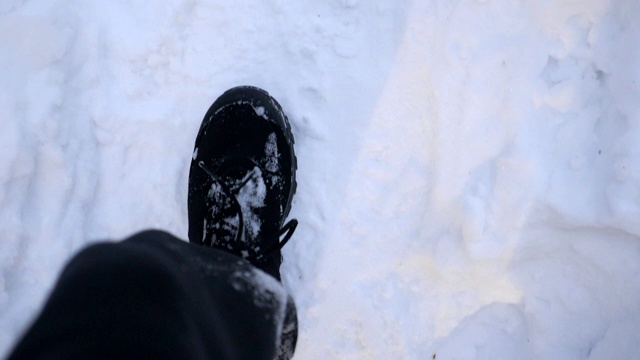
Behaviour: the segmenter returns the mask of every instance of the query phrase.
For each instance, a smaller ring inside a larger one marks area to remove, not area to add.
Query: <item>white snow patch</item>
[[[279,159],[280,155],[278,151],[276,133],[271,133],[268,137],[267,141],[265,145],[265,157],[266,159],[265,168],[268,172],[273,173],[277,173],[279,170]]]
[[[241,208],[246,232],[245,237],[246,240],[255,240],[259,238],[260,230],[262,223],[255,210],[264,206],[264,202],[266,195],[266,185],[263,180],[262,173],[259,167],[256,167],[248,173],[243,181],[247,180],[247,178],[251,178],[239,191],[236,197]]]
[[[253,108],[256,114],[257,115],[264,118],[268,118],[266,116],[266,112],[264,107],[262,106],[253,106]]]
[[[291,212],[301,222],[291,242],[284,248],[283,283],[296,300],[301,327],[296,356],[303,359],[425,359],[436,358],[621,359],[637,357],[640,329],[640,108],[640,3],[633,0],[545,1],[541,2],[385,0],[316,2],[311,12],[307,2],[203,1],[127,2],[8,1],[0,4],[0,234],[0,352],[5,354],[37,314],[61,267],[77,249],[96,239],[119,239],[150,226],[187,236],[188,157],[203,114],[214,98],[232,86],[250,83],[264,88],[280,102],[291,121],[299,164],[298,189]],[[259,183],[245,190],[260,195]],[[246,17],[247,9],[264,16]]]

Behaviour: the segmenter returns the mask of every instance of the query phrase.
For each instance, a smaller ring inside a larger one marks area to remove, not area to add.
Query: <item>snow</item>
[[[162,228],[186,239],[188,165],[202,117],[213,100],[232,85],[249,84],[265,88],[280,102],[292,123],[298,159],[298,190],[290,215],[301,221],[291,242],[284,248],[283,281],[297,303],[301,329],[295,358],[304,359],[539,359],[640,359],[640,166],[640,3],[634,0],[482,1],[356,0],[304,1],[232,1],[172,0],[163,2],[70,0],[33,1],[4,0],[0,4],[0,351],[4,355],[37,313],[64,262],[83,245],[103,239],[120,239],[146,227]]]
[[[244,221],[244,227],[247,231],[245,236],[252,239],[257,239],[259,235],[262,223],[257,214],[255,209],[259,209],[265,205],[265,199],[267,190],[267,186],[260,167],[256,166],[245,177],[242,182],[244,185],[237,192],[236,198],[242,212]]]
[[[264,168],[268,173],[264,174],[271,179],[272,183],[279,184],[280,180],[276,174],[279,170],[279,165],[278,160],[280,156],[278,152],[276,133],[271,133],[268,137],[265,146]]]

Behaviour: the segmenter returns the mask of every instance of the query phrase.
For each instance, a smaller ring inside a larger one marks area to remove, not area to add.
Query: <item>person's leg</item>
[[[261,359],[290,358],[295,347],[297,328],[294,305],[278,281],[235,256],[218,250],[188,244],[166,233],[158,231],[145,231],[119,243],[104,243],[91,246],[81,252],[67,265],[41,314],[14,350],[9,359],[62,358],[124,358],[237,359]]]

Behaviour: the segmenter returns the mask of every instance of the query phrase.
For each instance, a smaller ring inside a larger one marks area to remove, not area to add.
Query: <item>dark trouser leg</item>
[[[186,243],[164,232],[147,230],[119,243],[108,243],[93,245],[82,251],[67,265],[40,315],[16,347],[10,359],[27,358],[111,358],[232,359],[260,359],[287,358],[292,355],[297,335],[297,321],[292,300],[274,278],[256,269],[242,259],[220,251]]]

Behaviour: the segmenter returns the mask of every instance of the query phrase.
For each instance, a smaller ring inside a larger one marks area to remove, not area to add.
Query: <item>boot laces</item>
[[[238,200],[239,191],[252,179],[252,176],[247,176],[243,182],[233,187],[228,186],[215,172],[202,161],[199,161],[198,165],[204,171],[219,185],[222,190],[229,198],[234,211],[238,214],[239,222],[238,228],[236,232],[235,239],[235,244],[242,244],[242,238],[245,230],[244,223],[244,218],[241,205]],[[277,240],[273,241],[264,248],[257,252],[246,254],[241,252],[242,257],[250,261],[261,261],[279,251],[285,246],[292,236],[298,224],[297,219],[292,219],[283,226],[279,231]],[[249,160],[256,166],[258,166],[253,160]],[[236,168],[244,166],[236,166]],[[282,240],[278,240],[283,236]],[[253,169],[249,171],[255,171]]]

